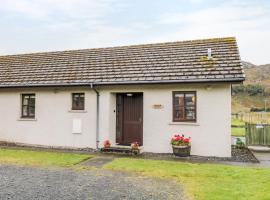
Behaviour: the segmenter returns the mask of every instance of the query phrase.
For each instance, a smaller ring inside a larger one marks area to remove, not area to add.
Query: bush
[[[251,96],[260,95],[266,95],[266,92],[264,87],[260,85],[252,85],[248,84],[250,85],[241,85],[235,86],[232,88],[232,92],[235,94],[242,93],[246,93]]]
[[[241,93],[245,92],[245,86],[243,85],[239,85],[237,86],[233,86],[232,88],[232,92],[238,94],[236,93]]]
[[[246,87],[246,91],[249,95],[253,96],[261,94],[262,95],[266,94],[265,93],[265,90],[263,86],[259,85],[247,85]]]
[[[245,147],[245,143],[239,138],[237,138],[236,141],[236,147],[239,148],[244,148]]]
[[[265,110],[265,108],[260,108],[252,107],[250,110],[250,112],[264,112]],[[267,107],[266,112],[270,112],[270,108],[268,108]]]

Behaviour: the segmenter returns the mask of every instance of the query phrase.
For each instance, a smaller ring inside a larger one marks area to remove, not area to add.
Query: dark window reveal
[[[196,120],[196,92],[173,92],[173,121],[176,122],[195,122]]]
[[[84,110],[85,104],[84,106],[85,102],[85,94],[83,93],[73,93],[72,96],[72,110]]]
[[[24,118],[35,118],[35,94],[22,94],[22,106],[21,117]]]

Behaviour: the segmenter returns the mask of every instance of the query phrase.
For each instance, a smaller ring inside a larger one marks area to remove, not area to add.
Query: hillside
[[[258,65],[258,66],[248,62],[242,61],[243,65],[246,76],[246,81],[244,82],[244,86],[251,85],[255,87],[256,86],[262,87],[265,92],[259,93],[255,95],[251,95],[246,92],[242,92],[234,94],[233,93],[232,104],[232,112],[234,113],[242,111],[249,111],[251,107],[252,108],[264,108],[265,101],[264,101],[266,98],[267,102],[267,107],[270,107],[270,64],[264,65]]]
[[[270,64],[265,65],[261,65],[257,66],[250,63],[244,62],[243,61],[243,65],[246,76],[246,79],[245,84],[258,84],[264,86],[269,92],[270,88]]]

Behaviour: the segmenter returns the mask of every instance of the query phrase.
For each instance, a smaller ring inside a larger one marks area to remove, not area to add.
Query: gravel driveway
[[[0,199],[17,199],[15,200],[25,199],[29,200],[34,199],[50,199],[54,200],[59,199],[73,199],[97,199],[101,200],[106,199],[156,199],[185,199],[181,186],[172,181],[139,176],[137,174],[123,173],[100,169],[92,170],[75,171],[71,169],[52,169],[28,167],[23,167],[7,165],[0,165]]]

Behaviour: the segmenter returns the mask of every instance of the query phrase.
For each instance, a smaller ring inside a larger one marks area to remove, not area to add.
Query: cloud
[[[201,38],[231,36],[236,36],[238,40],[240,48],[240,52],[243,56],[243,59],[255,62],[256,63],[261,63],[270,62],[270,60],[267,52],[270,52],[270,13],[268,8],[262,5],[248,2],[247,3],[227,2],[219,5],[199,10],[195,10],[191,12],[179,13],[163,13],[157,22],[163,26],[176,27],[180,27],[163,37],[163,36],[155,38],[156,41],[167,41],[168,39],[173,40],[177,40]]]
[[[65,17],[72,18],[86,18],[101,17],[109,11],[112,11],[112,6],[117,0],[98,0],[100,1],[94,0],[41,0],[43,1],[37,0],[2,0],[0,10],[12,12],[35,19],[45,19],[53,17],[56,13],[63,16],[64,19]]]
[[[203,2],[203,0],[189,0],[190,3],[195,4],[199,4]]]
[[[0,54],[12,54],[26,52],[47,51],[111,46],[142,43],[176,41],[176,40],[195,39],[229,36],[236,36],[238,41],[241,55],[244,60],[251,61],[257,64],[270,62],[268,52],[270,52],[270,4],[265,3],[261,0],[257,1],[239,1],[235,0],[219,1],[189,0],[172,0],[170,4],[162,0],[148,1],[140,0],[136,1],[128,0],[1,0],[0,13],[0,26],[5,28],[1,29],[0,36]]]
[[[0,19],[0,25],[7,27],[2,31],[0,40],[1,42],[0,52],[3,54],[9,54],[29,52],[58,50],[69,49],[88,48],[97,46],[101,46],[115,40],[119,41],[121,37],[124,41],[131,32],[132,28],[127,28],[114,24],[109,24],[108,16],[113,13],[122,11],[127,5],[126,3],[118,0],[42,0],[1,0],[0,12],[0,16],[10,17],[10,22],[6,24],[6,20]],[[4,39],[5,36],[7,40]]]

